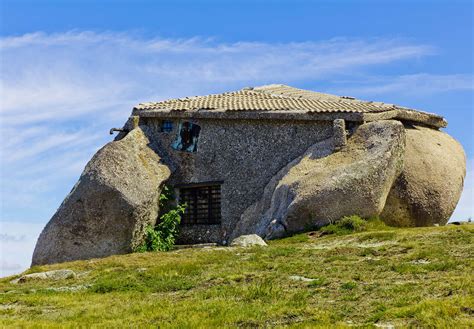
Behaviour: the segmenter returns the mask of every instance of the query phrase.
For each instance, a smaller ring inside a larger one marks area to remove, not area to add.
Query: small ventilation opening
[[[173,129],[173,122],[170,120],[163,120],[161,123],[161,132],[165,132],[168,133],[172,131]]]
[[[179,190],[179,202],[187,205],[181,221],[182,225],[200,225],[221,224],[221,182],[212,182],[214,183],[191,184],[178,186]]]

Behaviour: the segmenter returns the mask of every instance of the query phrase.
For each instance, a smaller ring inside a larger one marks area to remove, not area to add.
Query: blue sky
[[[107,129],[122,126],[136,103],[175,97],[213,93],[270,83],[283,83],[298,87],[403,105],[444,115],[450,124],[446,130],[463,144],[468,158],[468,171],[464,194],[453,218],[465,219],[473,215],[474,120],[473,95],[473,4],[469,1],[149,1],[3,1],[0,8],[0,123],[1,135],[0,276],[17,272],[28,266],[37,236],[76,181],[86,163],[95,151],[111,139]]]

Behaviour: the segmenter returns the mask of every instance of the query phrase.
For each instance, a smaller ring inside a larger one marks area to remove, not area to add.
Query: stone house
[[[363,122],[385,119],[401,119],[437,127],[447,125],[440,116],[414,111],[388,104],[358,101],[350,97],[342,97],[302,90],[282,85],[271,85],[254,88],[248,88],[235,92],[170,100],[157,103],[143,103],[134,108],[132,115],[140,118],[140,124],[153,127],[154,135],[160,146],[158,150],[161,158],[173,171],[168,184],[175,187],[179,201],[188,203],[181,230],[181,243],[222,242],[235,226],[243,212],[260,197],[265,186],[280,169],[306,151],[311,145],[331,137],[335,139],[336,147],[344,145],[346,131]],[[187,143],[176,145],[182,134],[188,137]],[[192,125],[194,130],[189,131],[188,125]],[[344,125],[339,126],[341,118]]]
[[[179,203],[187,203],[178,243],[216,242],[224,245],[240,234],[255,233],[265,238],[277,238],[312,227],[324,225],[345,215],[358,214],[362,216],[384,215],[387,222],[394,225],[415,226],[446,222],[458,201],[465,173],[465,158],[461,145],[439,130],[448,124],[441,116],[391,104],[358,100],[352,97],[338,96],[303,90],[283,85],[266,85],[227,93],[138,104],[114,141],[107,145],[91,160],[78,183],[41,235],[36,248],[33,264],[94,257],[127,252],[142,238],[144,223],[155,223],[157,216],[156,199],[164,183],[174,188]],[[102,182],[111,180],[109,176],[121,178],[107,185],[107,197],[99,208],[94,202],[102,195]],[[98,224],[102,217],[117,230],[127,232],[117,238],[117,233],[102,232],[104,225]],[[436,177],[427,182],[425,175],[449,175],[449,184]],[[95,185],[94,193],[78,190],[92,181]],[[63,244],[65,239],[77,241],[75,252],[68,252],[72,246]],[[126,164],[109,163],[114,157],[121,157]],[[442,197],[447,207],[435,205]],[[80,199],[80,211],[68,211],[77,206]],[[109,241],[99,247],[93,241]],[[77,252],[82,246],[89,251]],[[74,223],[81,223],[74,232]],[[118,208],[123,207],[123,211],[109,210]]]

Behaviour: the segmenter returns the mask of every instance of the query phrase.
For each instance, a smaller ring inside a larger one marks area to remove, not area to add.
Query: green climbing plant
[[[172,249],[175,243],[179,230],[179,225],[181,221],[181,217],[184,213],[186,206],[185,204],[181,204],[175,205],[175,197],[171,188],[164,186],[159,199],[162,215],[160,216],[158,224],[154,227],[150,225],[145,228],[145,238],[143,243],[135,250],[136,252],[157,251],[168,251]]]

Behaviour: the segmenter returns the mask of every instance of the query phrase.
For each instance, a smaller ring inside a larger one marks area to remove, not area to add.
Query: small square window
[[[163,120],[161,124],[161,132],[171,132],[173,129],[173,122],[169,120]]]

